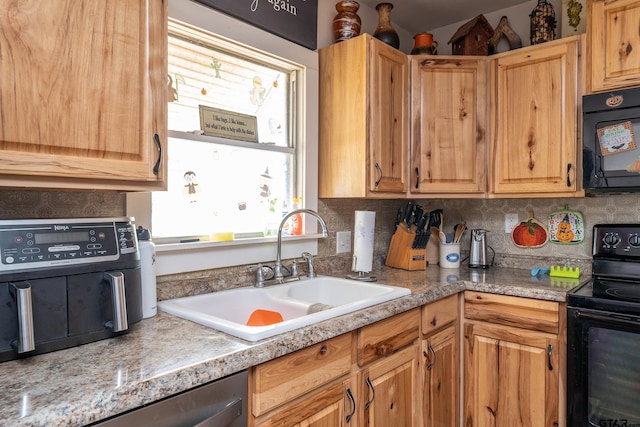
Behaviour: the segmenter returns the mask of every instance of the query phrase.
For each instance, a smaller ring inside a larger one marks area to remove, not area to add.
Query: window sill
[[[272,262],[276,259],[277,247],[277,239],[275,236],[266,238],[252,238],[222,242],[213,242],[209,241],[180,243],[156,244],[156,267],[158,276],[227,267],[247,264]],[[282,236],[282,259],[288,259],[300,257],[303,251],[317,254],[317,239],[322,237],[322,233],[297,236]]]

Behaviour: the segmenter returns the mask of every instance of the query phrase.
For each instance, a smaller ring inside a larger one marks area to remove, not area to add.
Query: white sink
[[[410,294],[409,289],[376,283],[366,282],[323,276],[315,278],[268,286],[263,288],[249,287],[216,292],[164,301],[157,303],[160,310],[225,332],[248,341],[256,341],[368,307]],[[259,309],[277,311],[282,315],[284,321],[264,326],[250,326],[246,325],[251,313]]]

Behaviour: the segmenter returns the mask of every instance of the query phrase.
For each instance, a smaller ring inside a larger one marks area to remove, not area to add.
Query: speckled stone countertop
[[[388,268],[375,273],[379,282],[409,288],[413,294],[379,305],[254,343],[245,341],[207,327],[163,313],[135,324],[128,335],[20,360],[0,363],[0,426],[80,426],[89,424],[206,383],[396,314],[466,289],[563,302],[568,291],[577,285],[577,280],[531,276],[529,270],[497,268],[481,271],[465,269],[451,270],[430,267],[425,271],[410,272]]]

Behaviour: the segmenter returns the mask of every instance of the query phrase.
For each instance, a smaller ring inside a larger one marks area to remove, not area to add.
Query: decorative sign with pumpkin
[[[584,218],[581,212],[569,210],[567,205],[565,205],[563,210],[552,212],[549,216],[548,221],[549,239],[552,243],[561,244],[577,244],[583,241],[585,232],[584,227]]]
[[[520,222],[512,231],[511,235],[514,245],[521,248],[537,248],[545,245],[548,240],[548,235],[546,227],[532,216]]]

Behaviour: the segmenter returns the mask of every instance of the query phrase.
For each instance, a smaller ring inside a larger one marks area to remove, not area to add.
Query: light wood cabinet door
[[[423,383],[423,409],[424,425],[431,427],[449,427],[458,425],[459,413],[459,366],[460,360],[458,348],[458,326],[457,322],[423,340],[422,347],[423,364],[422,371],[424,376]]]
[[[160,189],[165,187],[166,162],[160,161],[160,150],[166,146],[166,122],[167,0],[149,2],[124,0],[100,1],[87,0],[31,2],[2,0],[0,4],[0,74],[3,78],[0,87],[0,186],[24,186],[46,188],[127,189]]]
[[[418,345],[416,344],[378,361],[366,368],[362,369],[358,376],[359,403],[359,413],[361,417],[359,425],[373,427],[412,427],[421,425],[418,402],[420,377],[418,373]]]
[[[350,381],[347,380],[314,393],[310,393],[308,397],[261,422],[255,427],[354,427],[356,422],[355,413],[356,408],[353,394],[350,387]]]
[[[468,197],[483,196],[486,191],[486,157],[488,134],[487,60],[482,58],[415,56],[410,59],[411,77],[411,145],[409,184],[410,193],[419,194],[435,194],[441,197],[455,197],[462,194]]]
[[[521,196],[538,197],[574,197],[582,195],[578,190],[577,182],[578,110],[578,64],[579,36],[554,41],[498,55],[492,61],[491,71],[493,87],[491,99],[491,127],[490,192],[497,197]]]
[[[587,33],[588,41],[587,45],[588,65],[591,74],[590,79],[591,91],[595,92],[640,85],[640,33],[637,26],[640,21],[640,3],[636,0],[590,0],[587,4]]]
[[[319,197],[405,197],[407,188],[408,116],[408,81],[409,77],[407,57],[401,52],[366,34],[329,46],[319,50],[320,77],[319,124]]]
[[[514,426],[531,427],[544,427],[564,425],[560,418],[559,373],[561,368],[559,361],[559,341],[551,334],[503,326],[470,322],[464,326],[465,344],[465,393],[464,424],[468,426],[481,427],[510,427]]]
[[[370,40],[370,104],[369,135],[370,153],[369,176],[369,189],[373,192],[388,192],[403,193],[407,191],[406,178],[407,170],[406,157],[408,146],[409,77],[408,60],[405,54],[376,40]]]

